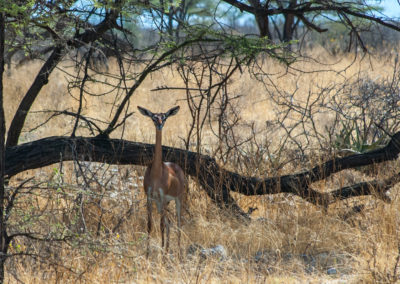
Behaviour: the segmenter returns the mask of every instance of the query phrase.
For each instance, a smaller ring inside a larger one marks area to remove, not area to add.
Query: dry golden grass
[[[172,254],[163,259],[160,247],[161,239],[158,225],[158,215],[154,213],[156,226],[151,235],[151,252],[149,260],[145,258],[146,236],[145,198],[142,188],[143,167],[130,167],[98,165],[97,180],[103,182],[110,178],[110,172],[115,175],[111,183],[90,187],[95,194],[85,196],[85,220],[89,233],[76,245],[59,244],[50,248],[49,259],[14,258],[8,263],[7,282],[40,283],[239,283],[330,283],[388,282],[394,272],[400,244],[399,225],[400,200],[398,185],[391,190],[392,203],[387,204],[371,196],[334,203],[326,210],[304,202],[301,198],[285,195],[248,197],[233,194],[245,211],[251,206],[259,209],[252,214],[252,222],[248,223],[235,219],[218,209],[192,180],[190,184],[189,201],[190,215],[185,214],[182,231],[182,261],[178,257],[175,227],[171,232],[171,246]],[[339,83],[356,75],[360,70],[372,78],[389,76],[392,58],[383,56],[357,61],[351,65],[352,57],[332,58],[322,51],[314,49],[313,54],[325,63],[332,63],[331,71],[302,74],[293,70],[284,76],[285,69],[272,60],[266,60],[266,65],[277,88],[290,93],[297,89],[297,97],[305,96],[315,87]],[[150,92],[158,86],[180,84],[173,70],[158,72],[146,80],[131,100],[130,110],[135,111],[137,104],[155,111],[164,111],[174,105],[181,104],[181,111],[167,122],[164,132],[164,144],[179,147],[184,146],[178,136],[185,137],[188,130],[188,109],[182,100],[184,92]],[[263,128],[266,120],[273,118],[273,104],[264,93],[263,86],[246,72],[232,79],[230,92],[243,95],[238,103],[242,121],[249,123],[254,121],[259,129]],[[76,196],[79,179],[75,177],[72,163],[65,163],[63,189],[71,195],[58,193],[62,201],[51,195],[54,190],[40,189],[41,194],[35,197],[36,209],[57,209],[47,221],[71,223],[70,211]],[[40,66],[38,61],[9,71],[5,81],[6,105],[6,117],[8,124],[18,104]],[[78,106],[66,90],[67,84],[64,72],[58,70],[51,75],[49,84],[44,88],[34,105],[32,110],[64,109]],[[389,164],[374,178],[353,170],[345,171],[316,185],[321,191],[328,191],[357,181],[383,177],[389,171],[398,171],[397,161]],[[128,121],[122,138],[153,143],[154,131],[150,121],[135,113]],[[68,117],[58,117],[36,131],[24,133],[21,143],[48,136],[63,135],[71,131],[73,119]],[[110,120],[111,102],[102,98],[87,97],[84,114],[105,120]],[[187,249],[195,243],[207,248],[220,244],[228,251],[225,259],[187,254]],[[21,174],[12,179],[13,185],[29,176],[36,175],[36,181],[55,181],[54,166]],[[45,120],[43,113],[31,113],[24,129],[29,130]],[[32,245],[19,238],[10,250],[15,252],[31,245],[40,253],[46,246]],[[302,68],[309,71],[327,68],[314,62],[299,62]],[[347,215],[356,204],[366,205],[363,213]],[[215,140],[206,130],[205,147],[210,147]],[[301,169],[302,164],[281,170],[281,174]],[[123,222],[116,232],[107,234],[122,217]],[[327,275],[328,268],[336,268],[337,274]],[[261,131],[257,139],[271,139]],[[95,232],[100,219],[102,226],[97,237]],[[92,93],[101,92],[100,86],[93,86]],[[116,131],[113,137],[121,137],[121,132]],[[321,117],[321,124],[326,123],[327,117]],[[342,70],[347,66],[351,66],[341,73],[333,72]],[[29,199],[20,204],[28,204],[33,200]],[[268,171],[266,165],[257,166]],[[257,169],[247,169],[254,173]],[[307,261],[311,256],[314,262]],[[131,214],[126,213],[133,207]]]

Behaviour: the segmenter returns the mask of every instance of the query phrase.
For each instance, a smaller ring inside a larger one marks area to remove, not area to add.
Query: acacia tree
[[[237,8],[242,12],[245,12],[253,15],[259,29],[259,34],[261,37],[266,36],[271,39],[277,39],[280,41],[287,42],[298,38],[294,38],[295,31],[301,27],[305,31],[314,31],[319,33],[328,32],[327,24],[330,22],[338,22],[344,26],[349,32],[349,44],[360,45],[363,50],[366,51],[366,47],[363,40],[362,32],[371,30],[371,25],[377,25],[400,31],[400,25],[390,18],[381,13],[381,9],[369,1],[319,1],[297,0],[283,1],[279,0],[271,1],[254,0],[248,1],[228,0],[223,1]]]
[[[43,167],[64,160],[103,162],[114,164],[146,164],[152,158],[152,146],[119,139],[110,139],[110,135],[117,129],[124,126],[130,115],[129,104],[144,80],[154,72],[172,66],[177,66],[183,82],[182,86],[166,86],[157,89],[184,89],[189,105],[192,109],[192,124],[198,144],[197,152],[164,147],[164,155],[170,160],[179,163],[204,189],[207,193],[220,207],[232,209],[239,215],[245,215],[230,195],[230,191],[235,191],[248,195],[258,195],[285,192],[297,195],[312,203],[326,205],[339,199],[373,193],[375,189],[384,192],[399,180],[396,175],[383,182],[362,183],[351,187],[338,189],[328,194],[318,192],[310,187],[314,182],[323,179],[340,170],[394,159],[398,153],[398,133],[386,147],[367,154],[334,159],[308,171],[291,175],[267,178],[247,177],[220,167],[215,158],[201,154],[201,128],[215,119],[212,115],[215,105],[219,103],[217,136],[221,145],[218,152],[222,158],[226,144],[230,153],[241,143],[229,134],[236,120],[228,120],[229,103],[233,100],[229,93],[229,81],[233,75],[246,69],[256,76],[267,74],[260,67],[259,60],[268,55],[288,66],[296,58],[282,45],[274,45],[266,37],[256,38],[250,36],[233,34],[226,30],[191,22],[189,17],[183,16],[185,5],[176,10],[166,9],[163,1],[87,1],[83,7],[79,1],[33,1],[21,4],[19,10],[10,2],[12,9],[3,8],[4,22],[2,28],[9,52],[4,51],[0,54],[14,54],[12,49],[23,47],[31,57],[41,57],[44,63],[19,105],[7,133],[6,149],[0,162],[0,169],[8,179],[25,170]],[[53,71],[63,59],[75,60],[76,72],[70,82],[70,88],[78,90],[78,106],[70,109],[54,110],[49,119],[60,115],[74,118],[74,122],[68,131],[71,135],[63,137],[49,137],[23,144],[18,144],[28,113]],[[286,15],[288,23],[287,39],[291,38],[290,32],[296,18],[309,28],[320,29],[309,17],[319,13],[336,11],[339,15],[359,17],[398,30],[398,26],[339,3],[329,7],[324,1],[300,3],[291,0],[291,7],[258,7],[262,2],[253,1],[248,5],[238,1],[224,1],[232,6],[256,15],[259,25],[264,20],[263,37],[269,33],[269,17],[275,15]],[[107,86],[103,94],[94,95],[113,96],[114,106],[107,121],[100,121],[95,117],[85,116],[83,111],[85,97],[92,95],[89,88],[95,84]],[[139,48],[133,40],[134,36],[127,28],[132,17],[156,15],[153,19],[154,27],[161,32],[154,42]],[[2,247],[1,269],[6,261],[8,245],[14,238],[21,237],[39,240],[49,240],[25,226],[23,232],[11,227],[4,216],[0,216]],[[0,211],[12,214],[20,189],[10,190],[8,194],[0,187],[0,194],[5,195],[0,204]],[[95,66],[94,61],[108,56],[115,58],[118,65],[118,74],[111,74]],[[46,37],[44,48],[39,50],[32,48]],[[52,240],[65,240],[66,236],[55,235]],[[167,28],[159,23],[163,16],[167,20]],[[76,204],[82,200],[82,194],[77,194]],[[144,66],[138,71],[132,67],[140,64]],[[197,93],[199,94],[204,105],[198,104]],[[79,137],[83,133],[88,133],[86,137]],[[191,137],[186,142],[188,148]],[[82,131],[85,126],[89,131]]]

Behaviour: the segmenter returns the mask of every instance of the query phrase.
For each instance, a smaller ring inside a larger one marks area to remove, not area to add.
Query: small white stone
[[[330,267],[332,268],[328,268],[327,270],[327,274],[329,275],[333,275],[337,274],[337,272],[336,268]]]

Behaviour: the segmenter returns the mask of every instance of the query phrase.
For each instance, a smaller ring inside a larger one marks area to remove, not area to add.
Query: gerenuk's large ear
[[[174,107],[169,110],[165,113],[165,116],[168,117],[174,115],[179,111],[180,107],[181,106],[178,106]]]
[[[137,107],[142,115],[152,117],[153,113],[150,111],[142,107],[139,106]]]

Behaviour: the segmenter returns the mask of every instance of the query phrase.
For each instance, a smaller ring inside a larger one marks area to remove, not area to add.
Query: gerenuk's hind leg
[[[178,241],[178,245],[179,257],[181,254],[181,248],[180,244],[181,234],[181,206],[182,204],[180,199],[178,197],[175,201],[176,209],[177,221],[177,225]]]
[[[165,212],[163,211],[160,218],[160,228],[162,240],[161,245],[162,249],[164,249],[164,239],[165,223]]]
[[[148,218],[147,229],[148,234],[147,237],[147,247],[146,258],[150,257],[149,256],[150,246],[150,235],[152,227],[152,203],[150,198],[148,196],[147,201],[147,214]]]
[[[167,216],[165,216],[165,220],[166,232],[166,246],[165,251],[167,254],[169,249],[169,245],[170,229],[170,223]]]

